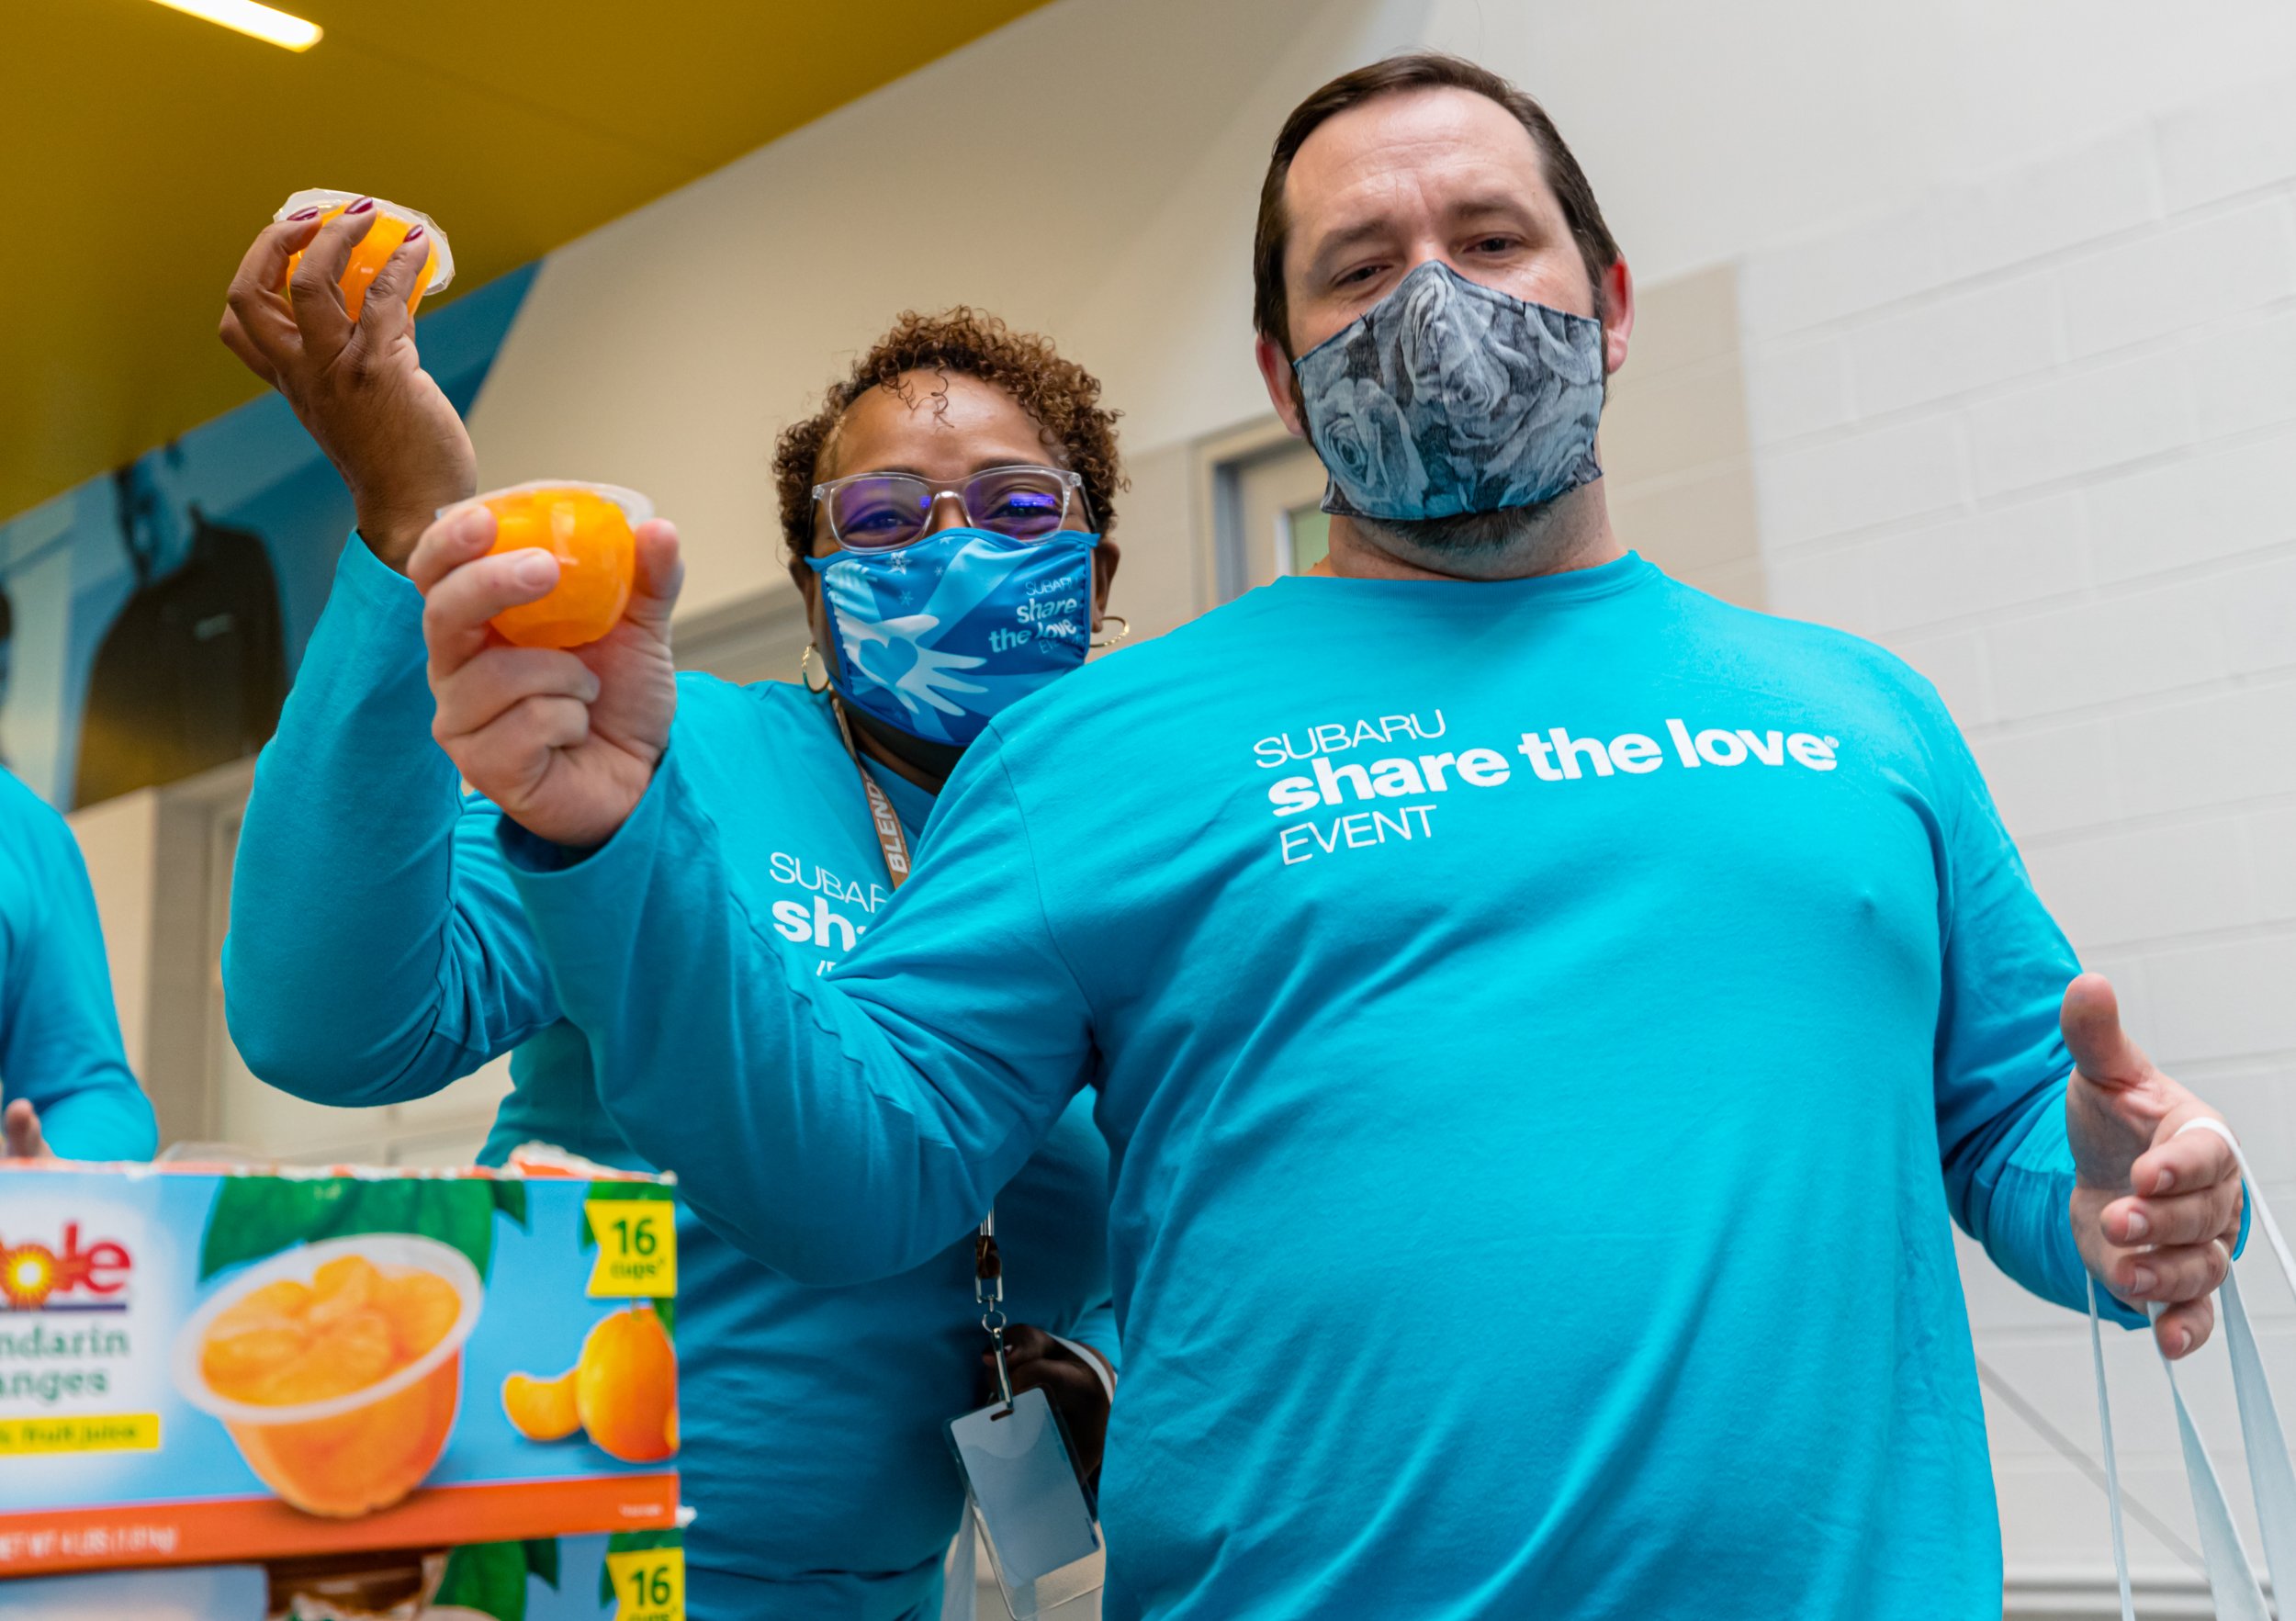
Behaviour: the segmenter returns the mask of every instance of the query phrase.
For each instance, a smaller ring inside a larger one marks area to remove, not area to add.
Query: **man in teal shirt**
[[[0,1100],[5,1100],[0,1156],[104,1160],[149,1160],[158,1145],[155,1118],[125,1058],[96,905],[84,859],[69,826],[13,773],[0,768]]]
[[[608,1112],[717,1207],[752,1252],[863,1276],[940,1244],[1084,1088],[1115,1154],[1110,1242],[1129,1368],[1109,1433],[1102,1488],[1112,1616],[1996,1617],[1998,1524],[1949,1216],[2030,1289],[2078,1306],[2092,1271],[2178,1356],[2200,1342],[2242,1215],[2234,1168],[2194,1098],[2145,1062],[2040,904],[1953,722],[1929,683],[1882,650],[1834,631],[1742,612],[1670,581],[1612,533],[1593,443],[1606,377],[1626,358],[1633,285],[1583,175],[1536,105],[1471,64],[1418,56],[1349,74],[1303,103],[1277,141],[1258,234],[1258,351],[1277,408],[1332,473],[1330,578],[1289,579],[1070,679],[1003,716],[968,754],[938,811],[936,858],[846,962],[817,977],[726,884],[727,854],[668,728],[540,743],[491,724],[522,692],[508,661],[468,650],[468,627],[521,595],[499,559],[447,571],[429,591],[439,736],[471,781],[528,785],[500,840],[564,1002],[606,1055]],[[628,715],[650,678],[632,659],[592,706]],[[674,590],[674,535],[640,537],[649,578]]]

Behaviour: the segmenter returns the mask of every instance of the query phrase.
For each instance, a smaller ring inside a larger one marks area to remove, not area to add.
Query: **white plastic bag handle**
[[[2296,1588],[2296,1477],[2257,1347],[2236,1283],[2229,1268],[2220,1296],[2250,1480],[2275,1592],[2286,1595]],[[2162,1361],[2174,1402],[2204,1565],[2219,1621],[2268,1621],[2269,1613],[2234,1525],[2223,1488],[2194,1424],[2171,1364],[2163,1353]],[[2088,1286],[2092,1348],[2108,1482],[2115,1569],[2124,1621],[2134,1621],[2094,1279]],[[2203,1117],[2188,1122],[2175,1135],[2202,1129],[2224,1140],[2243,1174],[2247,1197],[2292,1292],[2296,1292],[2296,1264],[2237,1141],[2222,1120]],[[2156,1319],[2161,1309],[2156,1303],[2147,1312]]]
[[[2108,1386],[2101,1347],[2100,1323],[2097,1306],[2094,1276],[2088,1278],[2088,1299],[2092,1351],[2108,1492],[2114,1565],[2123,1621],[2135,1621],[2127,1560],[2120,1485],[2110,1415]]]
[[[2229,1271],[2221,1292],[2245,1448],[2268,1566],[2276,1595],[2296,1594],[2296,1476],[2256,1340],[2234,1278]]]

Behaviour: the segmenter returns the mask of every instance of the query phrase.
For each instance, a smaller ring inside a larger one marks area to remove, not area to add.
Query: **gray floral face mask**
[[[1440,260],[1413,268],[1379,304],[1294,363],[1309,434],[1330,476],[1323,511],[1377,520],[1410,521],[1497,511],[1545,502],[1601,476],[1593,447],[1604,396],[1604,333],[1600,321],[1525,301],[1467,279]]]

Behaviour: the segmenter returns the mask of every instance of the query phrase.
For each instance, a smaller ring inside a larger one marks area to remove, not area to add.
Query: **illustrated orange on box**
[[[632,1299],[638,1302],[597,1321],[588,1331],[574,1366],[553,1379],[512,1372],[501,1385],[502,1410],[514,1429],[530,1440],[555,1443],[583,1431],[597,1448],[628,1464],[651,1464],[668,1459],[678,1450],[677,1357],[664,1312],[676,1287],[676,1242],[673,1207],[658,1200],[624,1199],[600,1194],[584,1202],[586,1234],[598,1250],[587,1288],[591,1296]]]
[[[675,1350],[657,1311],[647,1304],[618,1311],[602,1320],[589,1332],[575,1367],[555,1379],[540,1379],[520,1372],[508,1376],[501,1390],[504,1410],[512,1425],[530,1439],[546,1442],[565,1439],[580,1429],[608,1455],[631,1463],[658,1462],[675,1454],[678,1445]]]

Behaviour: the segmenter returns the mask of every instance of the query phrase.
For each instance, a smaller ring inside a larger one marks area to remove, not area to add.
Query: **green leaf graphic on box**
[[[651,1297],[650,1302],[665,1331],[670,1337],[674,1345],[676,1328],[675,1300],[668,1297]]]
[[[554,1591],[558,1589],[561,1567],[558,1541],[555,1538],[526,1539],[523,1545],[528,1571]]]
[[[225,1180],[209,1212],[199,1260],[202,1281],[228,1267],[267,1256],[302,1244],[367,1233],[406,1233],[435,1239],[461,1251],[485,1278],[490,1264],[495,1213],[501,1210],[523,1226],[524,1188],[513,1188],[516,1199],[507,1204],[501,1196],[504,1184],[472,1178],[302,1178],[234,1177]]]
[[[675,1193],[670,1187],[657,1182],[617,1181],[594,1181],[588,1185],[584,1197],[585,1207],[591,1200],[675,1202]],[[586,1252],[596,1247],[597,1240],[585,1212],[579,1236],[580,1250]]]
[[[454,1548],[449,1554],[442,1584],[431,1602],[433,1607],[460,1606],[502,1621],[525,1621],[529,1559],[526,1545],[516,1541],[468,1545]]]
[[[682,1532],[675,1528],[612,1533],[607,1545],[607,1555],[670,1548],[682,1548]],[[612,1604],[618,1599],[613,1585],[610,1567],[602,1567],[599,1582],[599,1598],[602,1604]]]

